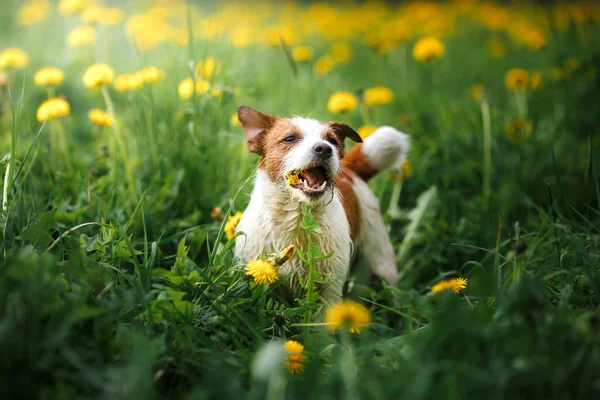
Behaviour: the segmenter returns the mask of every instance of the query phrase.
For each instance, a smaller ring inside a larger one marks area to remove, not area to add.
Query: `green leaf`
[[[56,223],[55,215],[57,210],[55,209],[42,215],[39,220],[25,229],[17,238],[23,240],[27,240],[31,242],[35,248],[46,248],[52,239],[52,238],[49,232],[50,228]]]
[[[310,208],[307,204],[303,202],[302,205],[303,220],[302,221],[301,228],[310,234],[315,233],[321,233],[321,228],[317,220],[313,216]]]

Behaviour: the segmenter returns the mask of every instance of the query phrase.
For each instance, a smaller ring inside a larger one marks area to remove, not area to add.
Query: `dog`
[[[323,122],[304,117],[282,118],[265,114],[248,106],[240,106],[237,111],[242,127],[248,150],[261,156],[250,201],[236,229],[244,234],[236,238],[234,254],[241,259],[248,261],[283,249],[292,244],[306,251],[308,244],[307,233],[300,228],[303,217],[301,206],[306,202],[321,228],[321,233],[314,235],[313,243],[321,248],[324,254],[332,253],[332,257],[316,260],[316,268],[328,280],[319,291],[325,302],[330,305],[341,301],[343,288],[352,262],[359,258],[367,264],[376,276],[386,279],[390,285],[397,285],[398,275],[394,251],[381,216],[378,200],[365,182],[381,171],[400,167],[409,149],[409,136],[389,126],[380,127],[364,140],[348,125],[338,122]],[[288,284],[295,291],[299,285],[299,276],[306,282],[307,266],[296,253],[292,258],[280,267],[278,275],[290,275]],[[358,142],[346,155],[343,142],[346,138]]]

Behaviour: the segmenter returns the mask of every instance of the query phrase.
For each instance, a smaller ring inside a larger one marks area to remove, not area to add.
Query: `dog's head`
[[[298,117],[287,119],[264,114],[248,106],[239,106],[238,117],[242,125],[248,149],[262,157],[261,167],[272,181],[290,189],[300,201],[317,201],[329,190],[333,190],[335,178],[340,169],[340,162],[344,155],[344,139],[347,137],[357,142],[362,142],[360,136],[346,124],[335,122],[322,122],[311,119]]]

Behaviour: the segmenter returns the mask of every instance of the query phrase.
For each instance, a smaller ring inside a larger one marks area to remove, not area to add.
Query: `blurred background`
[[[597,2],[475,1],[342,1],[338,2],[220,1],[5,0],[0,7],[0,149],[3,193],[0,236],[0,394],[47,398],[255,397],[458,398],[592,398],[600,393],[600,345],[597,334],[600,278],[598,274],[600,183],[598,179],[599,121],[600,7]],[[348,296],[367,306],[374,324],[359,335],[344,337],[301,327],[306,307],[301,293],[293,304],[267,291],[254,290],[244,275],[244,265],[230,255],[230,231],[249,200],[257,157],[247,151],[235,110],[242,104],[279,116],[300,115],[349,123],[364,139],[379,126],[391,125],[411,136],[412,150],[401,170],[381,174],[369,184],[378,197],[393,242],[402,279],[397,287],[356,279]],[[308,360],[303,374],[291,376],[266,344],[291,338],[303,343]],[[450,278],[467,278],[466,289],[439,293],[434,287]]]

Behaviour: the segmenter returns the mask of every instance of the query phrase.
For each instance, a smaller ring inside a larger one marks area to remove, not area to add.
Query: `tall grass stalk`
[[[483,129],[483,194],[487,205],[489,200],[491,189],[492,158],[492,153],[491,122],[489,104],[487,96],[484,92],[480,100]]]

